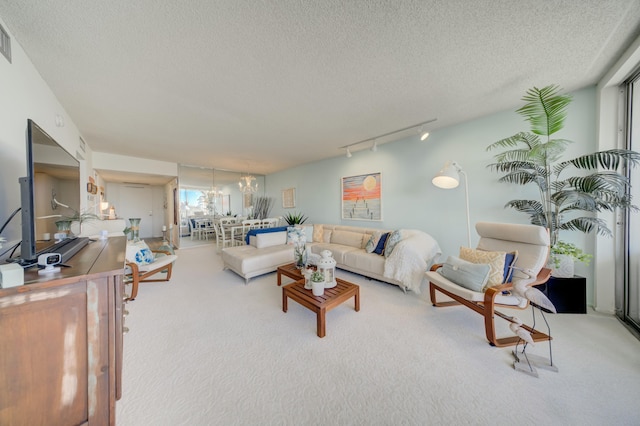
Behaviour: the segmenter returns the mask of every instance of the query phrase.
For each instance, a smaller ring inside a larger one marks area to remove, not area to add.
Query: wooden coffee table
[[[296,281],[296,282],[283,286],[282,300],[283,312],[287,313],[288,305],[288,297],[305,307],[315,312],[317,316],[317,335],[321,338],[325,336],[326,332],[326,312],[336,307],[342,303],[353,297],[355,298],[355,311],[360,311],[360,301],[359,286],[341,279],[336,278],[337,285],[333,288],[325,289],[323,296],[313,296],[312,291],[304,288],[304,279]]]
[[[301,270],[297,268],[295,262],[284,265],[277,267],[277,285],[281,287],[281,282],[282,274],[296,281],[303,279],[304,277],[301,272]]]

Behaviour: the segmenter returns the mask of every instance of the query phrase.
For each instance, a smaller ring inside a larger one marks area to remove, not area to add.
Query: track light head
[[[375,140],[374,139],[372,147],[369,149],[373,152],[377,152],[378,148],[377,145],[377,141]]]
[[[424,128],[422,126],[420,129],[419,135],[420,133],[420,139],[421,141],[425,141],[429,136],[429,132],[422,129]]]
[[[346,156],[347,158],[351,158],[352,156],[352,154],[348,146],[346,149]]]

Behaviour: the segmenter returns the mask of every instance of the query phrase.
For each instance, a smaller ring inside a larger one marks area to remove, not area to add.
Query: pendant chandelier
[[[241,177],[238,184],[241,192],[246,194],[247,193],[253,193],[257,192],[258,188],[258,183],[254,181],[256,180],[254,176],[248,174]]]

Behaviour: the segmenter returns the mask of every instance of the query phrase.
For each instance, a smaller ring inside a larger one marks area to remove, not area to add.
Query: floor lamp
[[[450,161],[448,161],[440,171],[433,177],[432,182],[435,186],[444,189],[452,189],[458,187],[460,180],[460,175],[464,175],[465,193],[466,218],[467,224],[467,232],[468,246],[471,247],[470,228],[469,200],[468,193],[468,181],[467,176],[458,163]]]

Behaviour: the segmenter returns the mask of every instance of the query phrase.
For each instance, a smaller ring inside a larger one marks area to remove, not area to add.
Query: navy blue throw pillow
[[[376,247],[373,252],[379,255],[383,255],[384,254],[384,250],[387,239],[389,237],[390,233],[385,233],[381,235],[381,236]]]
[[[505,258],[504,274],[504,278],[503,283],[506,283],[511,281],[513,273],[513,271],[512,267],[515,262],[517,258],[517,252],[512,252],[514,253],[506,253]]]

